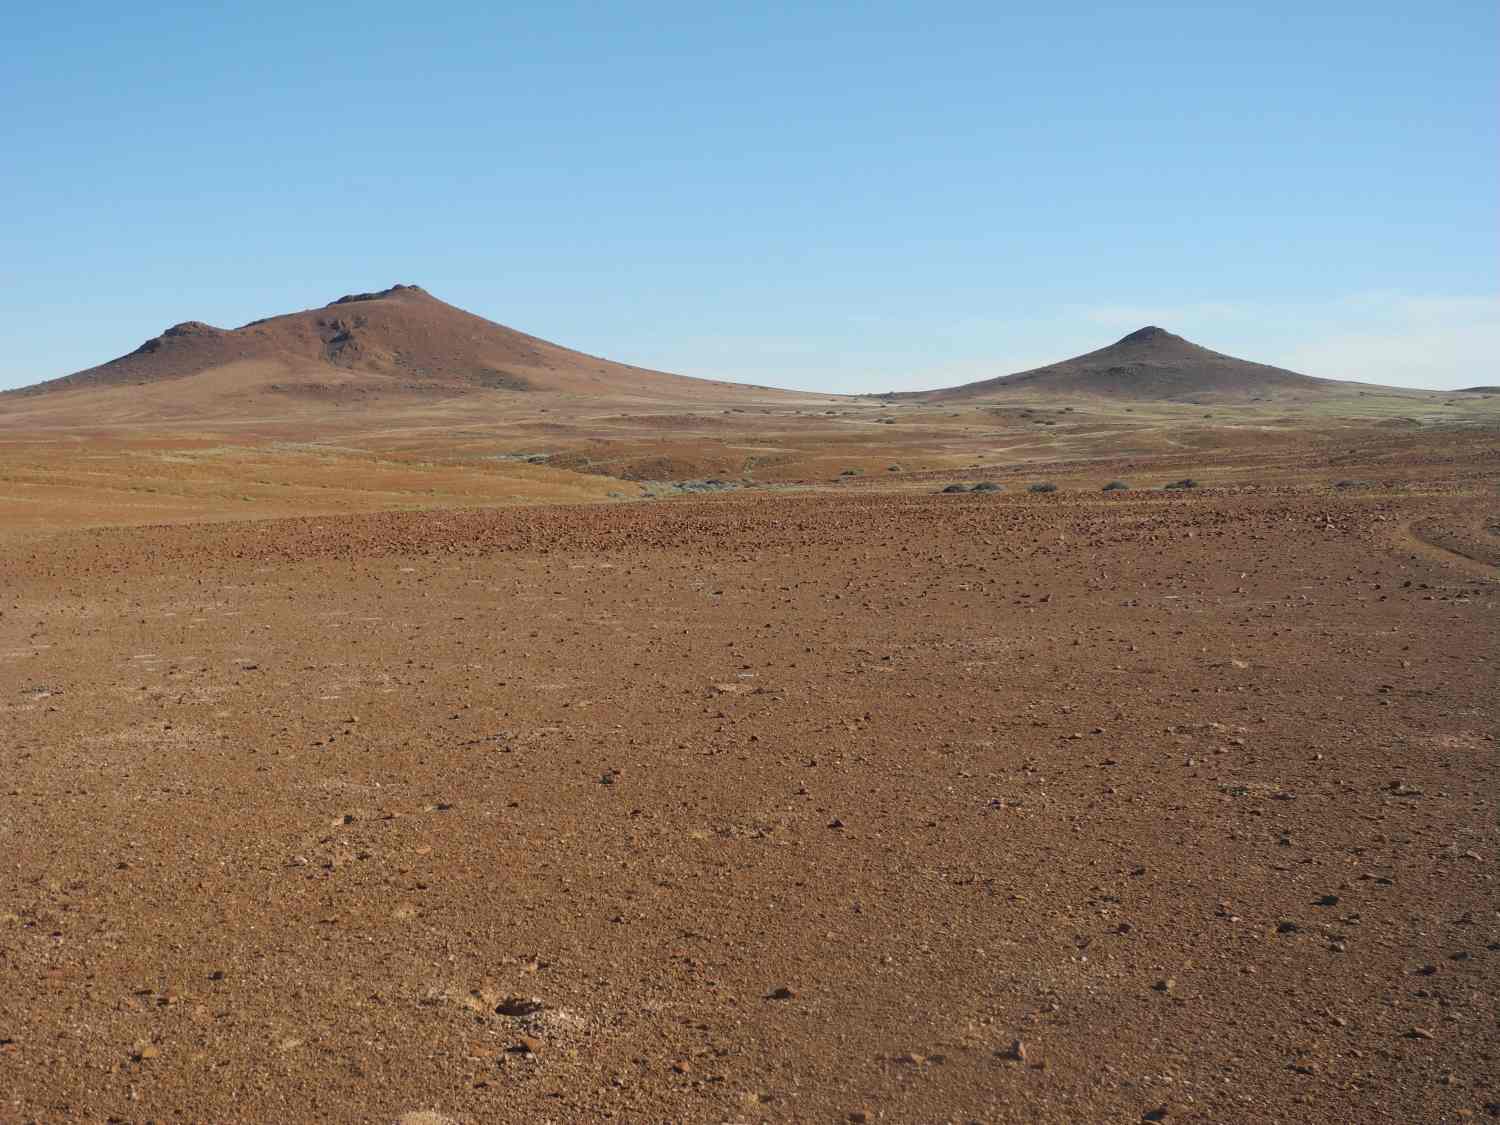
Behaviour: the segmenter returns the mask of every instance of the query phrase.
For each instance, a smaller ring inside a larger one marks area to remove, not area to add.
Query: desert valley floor
[[[1046,368],[928,393],[850,398],[687,379],[574,353],[399,286],[227,330],[188,320],[113,361],[0,399],[0,1122],[485,1124],[495,1122],[1454,1123],[1500,1116],[1500,393],[1415,391],[1323,380],[1222,355],[1155,327]]]
[[[1198,490],[1100,492],[1103,469],[1053,464],[1057,493],[1032,494],[1019,474],[998,494],[935,495],[935,482],[852,478],[811,489],[551,507],[478,507],[71,529],[16,519],[0,545],[0,755],[0,1119],[8,1121],[1131,1121],[1442,1122],[1500,1113],[1497,683],[1497,449],[1476,431],[1427,456],[1396,436],[1360,446],[1364,464],[1232,474]],[[1136,464],[1141,486],[1179,476]]]

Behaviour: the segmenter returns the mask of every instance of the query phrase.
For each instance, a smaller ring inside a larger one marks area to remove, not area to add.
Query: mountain
[[[267,395],[329,397],[454,394],[482,389],[522,394],[532,391],[650,395],[656,392],[679,396],[695,387],[724,387],[716,383],[637,368],[577,352],[490,321],[443,302],[415,285],[396,285],[383,291],[345,296],[320,308],[254,321],[239,328],[224,329],[193,320],[174,325],[130,353],[88,369],[8,393],[6,397],[48,395],[92,389],[180,383],[178,398],[202,399],[257,391]]]
[[[1148,401],[1191,402],[1219,402],[1261,399],[1278,400],[1325,397],[1332,393],[1348,393],[1359,385],[1321,379],[1213,352],[1159,327],[1149,326],[1133,332],[1107,347],[1047,366],[959,386],[922,393],[919,397],[940,402],[1004,396],[1093,397]]]

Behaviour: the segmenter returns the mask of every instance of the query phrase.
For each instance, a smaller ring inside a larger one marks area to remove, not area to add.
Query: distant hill
[[[1102,397],[1143,401],[1210,402],[1299,399],[1349,394],[1361,385],[1317,378],[1211,351],[1156,326],[1147,326],[1102,349],[1039,368],[954,387],[921,393],[917,397],[937,401],[967,400],[994,397]]]
[[[345,296],[321,308],[258,320],[230,330],[191,320],[172,326],[130,353],[88,369],[11,392],[7,396],[53,395],[71,391],[194,380],[195,386],[182,392],[196,400],[250,389],[295,395],[464,391],[478,388],[521,393],[537,390],[585,393],[602,390],[629,395],[665,391],[679,395],[695,386],[725,386],[621,364],[574,351],[487,320],[445,303],[415,285],[396,285],[383,291]]]

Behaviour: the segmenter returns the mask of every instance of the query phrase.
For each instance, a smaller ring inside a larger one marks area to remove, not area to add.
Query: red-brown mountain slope
[[[1198,402],[1301,399],[1351,393],[1360,385],[1316,378],[1211,351],[1158,327],[1149,325],[1104,348],[1043,367],[959,386],[927,392],[920,397],[936,400],[963,400],[996,397],[1101,397],[1150,401]]]
[[[94,367],[12,393],[30,395],[187,379],[233,367],[249,379],[269,377],[268,389],[305,389],[310,386],[347,383],[344,373],[383,377],[372,386],[383,391],[482,388],[515,391],[650,393],[653,389],[679,395],[693,386],[724,386],[625,365],[577,352],[495,323],[438,300],[417,286],[397,285],[379,292],[346,296],[324,307],[260,320],[229,331],[193,320],[175,325],[128,354]]]

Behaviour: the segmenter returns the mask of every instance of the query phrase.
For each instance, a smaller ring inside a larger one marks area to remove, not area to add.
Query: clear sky
[[[449,302],[572,347],[652,367],[777,385],[851,391],[929,387],[982,378],[1092,349],[1152,322],[1216,349],[1325,376],[1440,388],[1500,381],[1500,147],[1497,136],[1500,7],[1491,0],[1139,4],[866,2],[388,3],[127,4],[84,2],[10,8],[0,53],[0,387],[28,384],[117,356],[180,319],[230,326],[397,282],[418,283]]]

